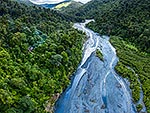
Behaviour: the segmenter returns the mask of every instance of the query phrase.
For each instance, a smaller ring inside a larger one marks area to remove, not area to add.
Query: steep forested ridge
[[[0,3],[0,52],[0,113],[41,113],[46,112],[45,109],[48,103],[51,107],[54,102],[56,98],[55,94],[61,93],[64,88],[68,85],[69,81],[69,76],[73,73],[79,62],[81,57],[81,50],[83,39],[83,34],[78,32],[72,28],[72,24],[66,21],[66,17],[52,10],[34,6],[29,6],[9,0],[1,0]]]
[[[132,42],[143,51],[150,52],[150,48],[149,50],[150,45],[149,30],[150,30],[149,26],[150,10],[150,4],[148,0],[127,0],[123,0],[121,1],[120,1],[118,6],[117,7],[115,6],[110,9],[106,10],[98,16],[95,16],[96,24],[93,26],[95,26],[95,30],[103,34],[107,34],[120,36],[124,38],[126,40]],[[109,5],[108,3],[107,5]]]
[[[96,22],[92,22],[88,24],[88,27],[99,33],[103,35],[109,35],[113,38],[111,38],[111,42],[117,50],[117,53],[120,59],[120,61],[116,67],[117,72],[125,78],[127,78],[130,82],[130,88],[132,89],[132,93],[133,97],[135,103],[137,103],[140,97],[140,84],[138,80],[139,79],[142,85],[142,87],[144,94],[144,102],[147,108],[147,112],[150,113],[150,70],[149,72],[150,64],[149,65],[150,57],[150,1],[148,0],[94,0],[90,2],[79,8],[75,10],[75,9],[69,12],[69,14],[74,16],[75,17],[79,17],[83,19],[88,18],[94,18]],[[138,111],[142,110],[142,105],[137,105]]]
[[[93,0],[85,4],[75,8],[76,7],[69,5],[71,6],[67,6],[70,7],[70,10],[62,13],[68,14],[73,17],[80,18],[84,20],[84,19],[91,18],[93,19],[94,18],[97,16],[99,16],[99,14],[103,13],[105,9],[107,10],[112,8],[112,6],[118,5],[116,4],[121,0]],[[67,11],[67,8],[66,9]]]
[[[102,0],[94,0],[76,9],[71,9],[73,10],[66,13],[68,13],[74,17],[78,17],[83,19],[88,18],[94,18],[96,22],[92,25],[90,26],[95,26],[94,29],[98,32],[102,34],[116,35],[119,36],[123,37],[124,39],[134,43],[138,47],[142,50],[147,51],[145,52],[150,52],[149,48],[150,46],[149,29],[150,7],[150,1],[148,0]]]

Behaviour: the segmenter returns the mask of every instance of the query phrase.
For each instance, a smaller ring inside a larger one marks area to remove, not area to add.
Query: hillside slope
[[[141,0],[143,1],[137,0],[133,0],[127,1],[129,0],[123,0],[118,7],[111,10],[107,10],[99,16],[95,16],[96,23],[95,28],[95,30],[99,31],[100,33],[113,35],[117,35],[122,37],[131,42],[132,42],[142,50],[143,50],[150,53],[150,31],[150,27],[149,29],[150,23],[149,19],[150,17],[150,4],[148,0]]]
[[[70,4],[66,7],[60,9],[61,11],[62,12],[66,14],[68,14],[74,10],[75,10],[81,7],[82,5],[83,7],[83,3],[79,2],[71,1],[71,4]]]
[[[29,1],[31,0],[10,0],[12,1],[16,1],[20,3],[23,3],[27,5],[35,5],[31,2]]]
[[[50,111],[56,99],[56,95],[58,96],[69,83],[69,76],[72,74],[79,63],[81,56],[82,45],[83,39],[83,34],[78,32],[72,28],[72,24],[67,21],[66,17],[52,10],[34,6],[28,6],[21,3],[16,2],[9,0],[1,0],[0,3],[0,41],[0,113],[45,113],[47,104],[49,105]]]
[[[137,0],[94,0],[78,8],[70,10],[67,13],[73,17],[85,19],[86,18],[94,18],[96,22],[94,23],[93,23],[95,27],[94,28],[96,31],[102,34],[116,35],[119,36],[123,37],[124,39],[134,43],[140,49],[147,52],[150,52],[150,46],[149,29],[150,7],[149,3],[150,1],[146,0],[141,0],[143,1]]]

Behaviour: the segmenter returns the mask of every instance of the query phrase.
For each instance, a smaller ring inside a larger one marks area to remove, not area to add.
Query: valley
[[[46,2],[42,2],[46,7],[41,4],[34,4],[29,1],[19,0],[1,0],[0,3],[0,57],[0,113],[44,113],[48,112],[63,113],[143,113],[150,113],[150,46],[150,0],[92,0],[87,3],[76,1],[67,1],[56,5],[56,8],[49,8],[49,4]]]

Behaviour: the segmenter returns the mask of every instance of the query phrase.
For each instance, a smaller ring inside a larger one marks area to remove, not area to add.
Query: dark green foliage
[[[96,56],[100,58],[100,60],[104,61],[102,60],[104,60],[103,57],[102,52],[101,54],[100,50],[96,50]]]
[[[94,0],[78,8],[71,10],[68,12],[67,13],[73,17],[79,18],[84,20],[86,18],[94,18],[96,22],[93,22],[88,25],[88,26],[97,32],[107,35],[114,35],[119,36],[124,38],[124,40],[132,42],[140,49],[143,51],[150,52],[150,27],[150,1],[148,0]]]
[[[142,89],[144,93],[144,102],[147,108],[147,112],[150,113],[150,78],[150,58],[150,54],[143,52],[140,51],[134,46],[130,43],[125,41],[123,41],[123,39],[113,36],[115,37],[111,37],[111,42],[116,49],[117,49],[117,53],[119,58],[119,62],[117,66],[115,68],[119,74],[128,79],[130,82],[131,83],[130,86],[132,90],[132,94],[133,96],[134,102],[137,102],[139,99],[140,84],[139,84],[137,79],[139,79],[142,85]],[[130,69],[127,67],[131,67],[135,72],[135,73]],[[138,110],[142,107],[141,106],[137,106]],[[137,74],[137,76],[134,75]]]
[[[113,35],[119,36],[124,38],[124,40],[132,42],[140,49],[147,52],[150,52],[150,33],[149,35],[150,27],[150,19],[149,21],[150,15],[150,1],[148,0],[119,0],[115,0],[114,2],[110,2],[99,6],[100,13],[96,13],[96,14],[94,17],[96,23],[93,23],[89,24],[89,27],[102,34]]]
[[[140,103],[137,107],[139,113],[141,111],[143,107],[142,106]]]
[[[51,100],[54,94],[61,93],[65,87],[66,88],[69,83],[69,77],[75,70],[81,58],[82,52],[81,54],[83,39],[83,34],[78,32],[72,28],[72,24],[66,21],[66,18],[62,15],[56,12],[51,10],[33,6],[28,7],[26,5],[8,0],[1,0],[0,3],[0,40],[0,113],[42,113],[46,112],[44,107],[45,107],[46,101]],[[52,104],[56,101],[50,101],[50,104]]]
[[[64,12],[66,15],[66,13],[73,16],[78,17],[82,17],[84,19],[88,17],[89,18],[93,18],[98,12],[99,14],[100,9],[99,9],[101,5],[107,3],[109,1],[111,0],[92,0],[92,1],[84,5],[82,5],[78,7],[71,6],[75,8],[70,9],[72,8],[70,8],[69,11]],[[70,5],[69,7],[71,7]]]

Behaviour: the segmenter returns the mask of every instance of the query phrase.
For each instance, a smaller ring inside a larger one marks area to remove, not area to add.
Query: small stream
[[[87,37],[89,37],[89,39],[87,40],[83,46],[83,55],[82,60],[75,73],[73,76],[74,77],[71,82],[71,83],[68,87],[61,95],[57,102],[56,101],[54,112],[57,113],[137,113],[136,107],[135,106],[132,101],[131,92],[129,88],[128,84],[126,84],[125,80],[116,73],[114,69],[118,61],[118,57],[116,55],[116,51],[109,41],[109,37],[105,36],[100,36],[96,33],[89,29],[85,27],[86,24],[94,20],[86,20],[86,22],[84,23],[75,23],[73,27],[86,33]],[[96,55],[96,50],[98,50],[102,53],[103,57],[103,61],[100,60]]]

